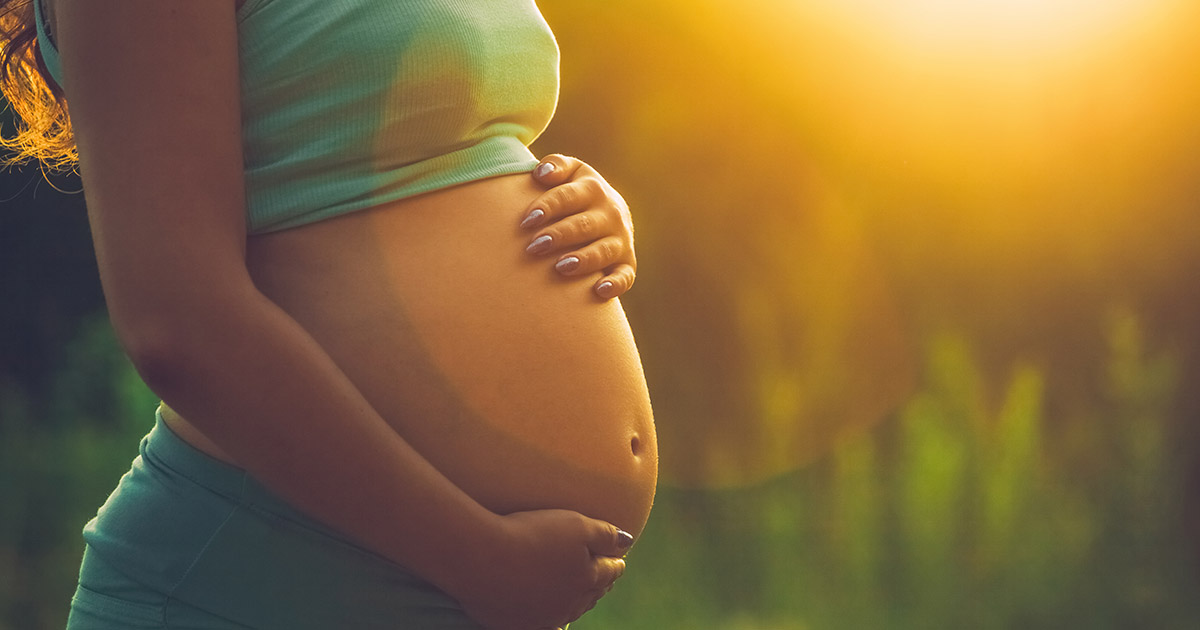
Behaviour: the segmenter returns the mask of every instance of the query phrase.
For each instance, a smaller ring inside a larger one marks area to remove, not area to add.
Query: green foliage
[[[1147,38],[1165,57],[1152,67],[1094,59],[1100,90],[1074,93],[1059,79],[1049,92],[1015,88],[984,71],[956,83],[931,58],[907,68],[855,41],[879,39],[799,19],[797,10],[822,12],[821,3],[659,3],[608,1],[541,3],[564,49],[563,103],[536,151],[575,153],[596,165],[628,198],[638,223],[639,285],[624,301],[639,339],[658,418],[665,474],[694,483],[757,483],[718,491],[662,488],[649,527],[631,557],[628,577],[575,628],[777,630],[864,628],[1200,628],[1200,603],[1181,517],[1181,467],[1187,463],[1181,398],[1191,396],[1182,365],[1197,361],[1197,247],[1194,92],[1139,119],[1135,102],[1165,87],[1196,82],[1189,60],[1196,17],[1175,20],[1182,47],[1166,36]],[[76,319],[102,302],[79,195],[70,209],[51,209],[38,178],[9,185],[0,223],[0,462],[0,629],[61,628],[82,545],[78,532],[127,467],[156,403],[117,348],[103,317],[76,330]],[[1013,127],[1025,114],[1042,145],[1003,153]],[[922,385],[910,395],[911,342],[924,348]],[[1099,327],[1093,319],[1118,294],[1138,308],[1113,308]],[[935,114],[977,112],[970,122]]]
[[[67,348],[66,361],[53,381],[51,402],[34,404],[16,390],[4,391],[0,403],[0,487],[4,497],[4,518],[0,519],[0,629],[63,628],[83,548],[80,532],[137,453],[138,437],[150,429],[157,400],[145,387],[117,345],[106,318],[98,315],[87,322]]]
[[[1107,393],[1099,405],[1080,401],[1051,418],[1047,403],[1051,376],[1034,361],[1018,361],[998,385],[983,374],[967,340],[958,335],[939,335],[928,344],[925,384],[891,423],[842,443],[818,465],[754,487],[716,491],[662,489],[647,532],[630,559],[630,571],[611,595],[574,628],[869,629],[968,628],[1191,628],[1200,625],[1200,602],[1194,596],[1197,585],[1189,569],[1189,542],[1179,525],[1179,456],[1169,445],[1174,425],[1169,412],[1179,390],[1177,361],[1171,354],[1149,352],[1133,313],[1118,309],[1107,324],[1108,359],[1095,370]]]
[[[1107,321],[1108,360],[1097,368],[1105,392],[1101,404],[1068,409],[1050,418],[1046,404],[1051,377],[1033,361],[1018,362],[998,386],[980,370],[969,343],[959,335],[939,335],[927,344],[924,385],[893,419],[871,432],[841,440],[827,457],[810,467],[752,487],[711,490],[662,489],[650,525],[629,559],[630,572],[608,598],[572,628],[718,628],[730,630],[1124,627],[1187,628],[1200,623],[1184,533],[1179,528],[1179,454],[1171,448],[1171,408],[1180,388],[1176,357],[1148,350],[1138,320],[1131,311],[1116,309]],[[11,387],[0,399],[0,488],[7,500],[0,530],[0,628],[62,628],[82,544],[78,532],[128,465],[139,436],[149,428],[156,401],[121,354],[103,317],[81,328],[54,383],[54,403],[36,404]]]

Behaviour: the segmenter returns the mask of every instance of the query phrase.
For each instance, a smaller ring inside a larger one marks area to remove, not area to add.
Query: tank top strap
[[[51,77],[57,82],[60,88],[63,84],[61,70],[61,64],[56,44],[46,22],[43,0],[33,0],[37,33],[38,51]]]

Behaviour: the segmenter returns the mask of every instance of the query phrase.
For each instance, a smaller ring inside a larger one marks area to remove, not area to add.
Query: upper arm
[[[80,155],[80,167],[101,276],[117,333],[139,328],[153,309],[184,309],[193,299],[211,299],[248,280],[244,262],[245,236],[244,193],[236,22],[233,1],[189,0],[56,0],[56,24],[71,119]]]

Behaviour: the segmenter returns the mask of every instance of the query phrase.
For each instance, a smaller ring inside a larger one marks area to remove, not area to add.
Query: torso
[[[526,174],[478,181],[301,227],[248,238],[248,266],[259,288],[308,329],[395,430],[469,495],[497,513],[544,508],[566,508],[608,521],[636,535],[644,526],[653,497],[657,471],[657,451],[650,403],[637,351],[619,301],[599,301],[590,291],[596,276],[564,280],[553,271],[549,260],[523,254],[531,234],[517,230],[521,214],[540,191]],[[216,458],[238,464],[183,418],[164,408],[164,418],[185,440]],[[54,31],[54,0],[46,0],[47,20]]]
[[[532,235],[517,228],[521,213],[540,191],[528,174],[478,181],[301,227],[253,237],[248,241],[248,265],[258,287],[298,321],[317,339],[391,426],[463,490],[497,513],[543,508],[566,508],[609,521],[635,534],[644,526],[654,493],[657,453],[650,403],[637,351],[620,303],[595,299],[591,288],[596,276],[566,280],[555,274],[548,259],[527,257],[523,249]],[[167,413],[167,422],[194,445],[228,461],[228,457],[179,417]]]

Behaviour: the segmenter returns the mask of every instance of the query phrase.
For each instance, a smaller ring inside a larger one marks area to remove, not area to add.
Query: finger
[[[586,544],[591,554],[599,560],[618,560],[623,557],[632,545],[634,540],[632,535],[609,523],[598,520],[589,520],[591,528]],[[613,563],[612,565],[602,565],[598,568],[613,567],[618,567]],[[621,561],[618,568],[623,571],[625,562]]]
[[[600,595],[617,580],[623,575],[626,569],[626,561],[622,558],[617,558],[606,556],[595,556],[596,564],[594,590]]]
[[[586,163],[576,158],[559,154],[551,154],[542,158],[532,172],[534,180],[547,187],[555,186],[572,179],[580,168],[587,167]]]
[[[586,604],[584,606],[576,618],[578,619],[591,610],[595,607],[599,600],[599,598],[594,598],[596,599],[592,599]]]
[[[609,585],[603,588],[598,588],[587,591],[586,596],[590,597],[593,606],[607,594],[611,589],[613,584],[611,582]]]
[[[632,286],[635,280],[636,274],[634,267],[628,264],[618,264],[611,273],[601,278],[594,286],[594,291],[599,298],[610,299],[618,297],[626,293]]]
[[[570,247],[579,247],[579,261],[589,261],[588,271],[596,271],[621,262],[635,264],[635,258],[630,246],[631,241],[626,237],[614,235],[614,230],[608,226],[609,220],[601,213],[583,213],[566,221],[562,221],[540,231],[526,246],[526,252],[532,255],[539,256],[559,252]]]
[[[602,594],[598,595],[594,593],[588,593],[589,597],[575,608],[574,608],[570,614],[570,623],[576,621],[589,611],[593,609],[598,602]]]
[[[520,224],[521,229],[530,229],[547,224],[594,207],[614,206],[611,200],[620,198],[610,191],[599,178],[587,176],[554,186],[537,197],[528,206]],[[614,215],[621,216],[620,208],[610,207],[609,211]]]
[[[556,269],[562,274],[568,276],[578,276],[608,269],[621,264],[632,265],[630,256],[626,251],[624,243],[620,238],[611,236],[602,238],[582,248],[562,254],[555,263]]]
[[[623,227],[619,218],[602,210],[586,210],[560,220],[539,230],[534,240],[543,236],[549,236],[557,249],[585,245],[606,236],[622,234]],[[619,262],[618,258],[611,262]],[[623,245],[620,249],[625,250]]]

